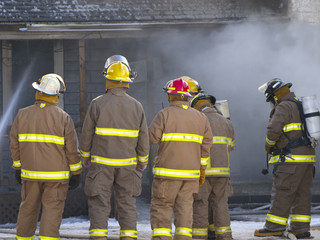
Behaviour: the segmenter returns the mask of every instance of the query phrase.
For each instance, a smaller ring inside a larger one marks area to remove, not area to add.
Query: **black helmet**
[[[274,101],[274,93],[279,89],[285,86],[289,87],[289,89],[292,85],[292,83],[284,83],[281,79],[277,78],[275,78],[267,82],[259,87],[259,91],[264,92],[265,96],[266,96],[266,100],[267,102]]]
[[[200,93],[196,95],[190,102],[191,107],[194,107],[199,100],[205,99],[209,100],[212,105],[214,105],[216,101],[216,98],[214,96],[205,94],[204,93]]]

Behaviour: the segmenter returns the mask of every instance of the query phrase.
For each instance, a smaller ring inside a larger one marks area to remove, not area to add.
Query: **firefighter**
[[[210,150],[210,161],[208,162],[208,166],[205,172],[206,177],[206,181],[200,188],[198,194],[194,194],[193,213],[193,239],[205,239],[232,240],[232,235],[230,225],[230,219],[228,205],[228,198],[232,193],[232,188],[230,175],[229,152],[234,149],[234,140],[235,142],[234,130],[231,121],[227,119],[217,111],[214,107],[216,100],[214,96],[200,93],[191,100],[191,107],[192,107],[205,114],[209,120],[213,136],[213,144]],[[213,215],[213,224],[209,224],[209,229],[208,228],[208,202],[212,207],[210,215]],[[207,236],[208,230],[209,230],[209,236]]]
[[[154,118],[149,128],[149,133],[150,143],[155,144],[159,144],[158,155],[155,157],[153,171],[152,195],[150,213],[152,233],[152,239],[157,240],[163,240],[172,239],[172,216],[174,212],[174,220],[175,230],[174,239],[179,240],[192,239],[192,214],[193,194],[199,191],[199,185],[205,180],[204,169],[206,168],[212,142],[212,135],[209,122],[206,116],[202,113],[190,107],[188,100],[191,96],[188,84],[180,78],[172,80],[166,91],[170,106],[161,110]]]
[[[290,91],[291,83],[284,83],[281,79],[275,78],[262,85],[259,90],[265,93],[267,103],[270,102],[273,108],[270,114],[270,119],[267,127],[265,149],[268,154],[273,154],[269,160],[269,164],[274,164],[271,207],[266,217],[264,228],[255,230],[254,235],[259,237],[274,236],[281,236],[286,229],[288,220],[290,213],[290,223],[288,231],[293,233],[298,239],[303,238],[310,237],[311,203],[311,187],[313,178],[315,159],[315,151],[309,144],[303,133],[304,128],[297,103],[299,102],[294,93]]]
[[[140,195],[141,191],[142,172],[146,168],[148,160],[149,148],[148,127],[144,111],[141,103],[127,94],[126,92],[134,77],[127,60],[124,56],[118,55],[113,55],[107,59],[104,69],[103,74],[106,79],[106,89],[105,94],[99,96],[92,100],[88,109],[83,126],[80,143],[80,150],[84,165],[89,170],[86,176],[84,191],[88,198],[88,204],[90,219],[90,225],[89,234],[91,239],[107,240],[108,232],[108,219],[111,209],[110,200],[113,188],[115,202],[118,212],[118,219],[120,227],[120,238],[124,240],[137,239],[137,230],[136,226],[137,222],[136,197]]]
[[[189,87],[189,92],[191,95],[191,97],[193,97],[197,95],[198,93],[202,93],[203,91],[200,85],[197,80],[190,78],[192,77],[186,76],[181,76],[180,78],[186,82],[188,82],[187,83]],[[174,80],[171,80],[167,82],[163,88],[164,91],[167,91],[169,84]]]
[[[21,192],[22,200],[20,205],[16,227],[16,239],[26,240],[33,239],[36,231],[40,207],[42,206],[39,234],[39,239],[47,239],[58,240],[61,221],[68,189],[74,189],[79,185],[82,168],[80,156],[78,148],[78,142],[74,124],[71,118],[67,113],[57,106],[59,98],[60,89],[65,89],[64,81],[59,75],[51,73],[43,76],[38,82],[35,82],[31,85],[36,89],[35,104],[19,110],[17,115],[14,120],[10,133],[10,148],[17,181],[22,184]],[[70,179],[70,172],[72,175]]]

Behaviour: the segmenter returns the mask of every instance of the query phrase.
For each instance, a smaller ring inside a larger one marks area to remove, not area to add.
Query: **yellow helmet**
[[[107,68],[105,72],[103,72],[104,75],[107,79],[108,80],[124,82],[132,82],[131,78],[130,77],[130,72],[129,68],[123,63],[121,62],[114,62]]]
[[[190,91],[190,94],[197,94],[203,92],[199,84],[196,80],[191,78],[192,77],[186,76],[182,76],[181,78],[188,83]]]

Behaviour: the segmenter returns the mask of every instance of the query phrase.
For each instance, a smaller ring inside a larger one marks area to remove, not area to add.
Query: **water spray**
[[[22,78],[19,83],[17,89],[15,89],[15,91],[6,110],[6,112],[4,112],[2,117],[0,121],[0,136],[4,136],[3,135],[8,125],[8,121],[11,115],[13,110],[16,105],[22,90],[25,84],[25,83],[30,75],[31,70],[32,70],[35,63],[35,59],[33,59],[26,69],[25,73],[24,73]]]

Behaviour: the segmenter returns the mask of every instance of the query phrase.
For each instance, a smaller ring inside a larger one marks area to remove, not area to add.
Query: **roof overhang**
[[[212,28],[212,29],[230,24],[237,24],[245,22],[256,21],[254,22],[263,21],[265,22],[270,21],[284,22],[290,20],[286,17],[269,17],[267,18],[249,19],[245,18],[233,19],[201,20],[202,21],[188,20],[181,20],[162,22],[144,22],[100,23],[81,22],[69,23],[30,23],[20,24],[0,24],[0,40],[16,40],[49,39],[78,39],[111,38],[149,37],[153,33],[171,29],[195,29],[195,30]]]

